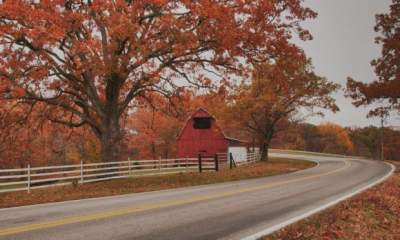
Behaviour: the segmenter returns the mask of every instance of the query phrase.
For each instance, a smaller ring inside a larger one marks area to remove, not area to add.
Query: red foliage
[[[159,157],[170,158],[176,154],[176,138],[181,126],[181,122],[175,117],[166,115],[159,111],[151,108],[143,108],[135,112],[129,120],[128,126],[134,127],[135,131],[129,139],[128,146],[136,151],[134,157],[142,159],[158,159]]]
[[[376,43],[382,44],[382,56],[372,62],[372,64],[379,79],[371,83],[367,83],[359,82],[349,78],[347,84],[347,92],[348,96],[354,99],[354,105],[358,106],[365,105],[369,105],[373,103],[381,103],[383,99],[387,101],[384,107],[376,109],[370,112],[370,116],[380,116],[383,110],[387,112],[391,110],[395,110],[400,111],[400,106],[399,102],[400,94],[400,14],[400,0],[392,0],[392,4],[390,8],[390,13],[377,15],[376,22],[375,31],[380,33],[380,36],[376,38]]]
[[[46,109],[42,106],[36,106],[35,110],[27,105],[15,102],[3,104],[0,108],[0,168],[25,167],[29,163],[33,166],[42,165],[56,165],[61,164],[76,163],[83,159],[86,162],[95,161],[99,160],[98,152],[99,146],[91,132],[83,128],[73,130],[60,125],[55,125],[51,123],[42,116]]]
[[[51,108],[56,109],[56,115],[49,114],[48,118],[52,121],[72,127],[88,126],[101,143],[103,160],[108,161],[118,158],[122,134],[123,116],[136,107],[139,100],[147,97],[151,93],[158,92],[169,99],[184,86],[202,87],[216,85],[233,77],[242,76],[251,63],[263,60],[280,52],[295,52],[298,48],[288,42],[294,34],[305,40],[312,38],[308,32],[301,27],[300,23],[305,20],[316,17],[316,13],[303,6],[303,0],[285,0],[281,1],[259,0],[248,1],[236,0],[225,1],[149,0],[136,1],[118,0],[90,1],[36,1],[14,0],[0,3],[0,89],[0,96],[10,99],[18,99],[28,103],[40,102]],[[220,81],[213,82],[207,76],[211,74]]]

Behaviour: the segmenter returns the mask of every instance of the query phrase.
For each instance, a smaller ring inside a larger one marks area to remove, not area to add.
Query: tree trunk
[[[268,161],[269,155],[269,144],[268,144],[264,142],[261,147],[260,149],[261,153],[261,161]]]
[[[120,150],[121,136],[121,132],[119,123],[118,118],[109,118],[104,120],[103,122],[103,126],[104,125],[100,141],[101,143],[101,154],[102,162],[111,162],[120,160]]]
[[[263,135],[263,139],[261,140],[261,144],[262,144],[260,148],[261,154],[261,161],[268,161],[269,159],[269,146],[274,135],[275,131],[275,124],[268,123],[266,126],[266,134]]]

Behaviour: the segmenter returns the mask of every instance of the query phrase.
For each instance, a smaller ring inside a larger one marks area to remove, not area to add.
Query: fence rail
[[[84,163],[68,165],[39,167],[31,167],[29,164],[26,168],[12,169],[0,169],[0,193],[26,190],[28,192],[34,189],[73,184],[81,184],[123,178],[162,175],[186,172],[195,172],[205,170],[216,170],[228,164],[228,158],[226,153],[221,153],[214,157],[206,156],[202,157],[200,162],[198,158],[182,158],[168,159],[146,160],[132,160],[115,162],[99,163]],[[258,154],[249,153],[247,157],[244,161],[238,161],[238,165],[245,165],[259,160]]]

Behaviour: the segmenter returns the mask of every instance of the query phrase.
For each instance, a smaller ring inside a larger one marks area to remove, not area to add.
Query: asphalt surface
[[[0,209],[0,239],[49,239],[53,240],[80,239],[88,240],[113,239],[123,240],[146,239],[243,239],[266,229],[278,227],[282,224],[366,187],[391,173],[391,166],[382,162],[333,157],[321,157],[304,155],[278,154],[273,156],[289,157],[316,161],[320,164],[316,167],[290,174],[258,179],[153,192],[84,200],[5,209]]]

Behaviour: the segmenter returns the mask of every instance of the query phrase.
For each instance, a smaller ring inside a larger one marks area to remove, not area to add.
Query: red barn
[[[220,127],[218,126],[215,118],[205,110],[200,108],[190,118],[180,133],[177,140],[177,153],[179,158],[190,157],[196,157],[200,154],[210,156],[212,156],[218,153],[228,153],[228,146],[239,146],[244,144],[241,141],[226,137]]]

